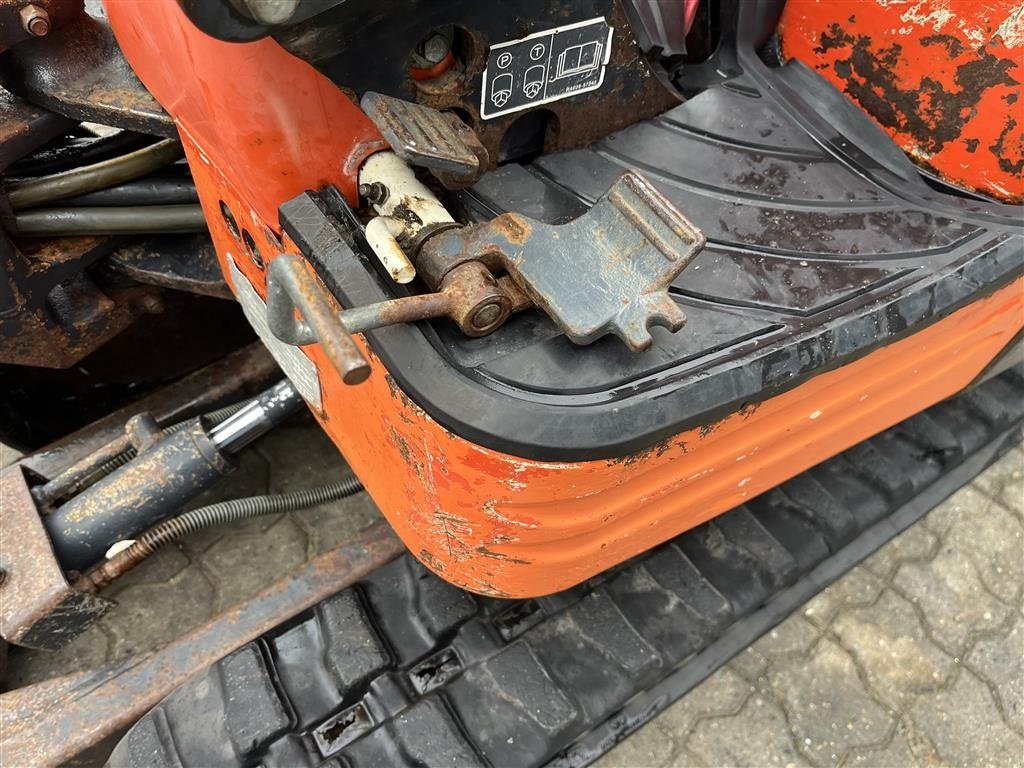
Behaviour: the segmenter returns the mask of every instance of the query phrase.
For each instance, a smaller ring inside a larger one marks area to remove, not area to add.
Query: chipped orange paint
[[[1024,278],[910,336],[758,404],[749,405],[720,421],[684,432],[645,451],[609,461],[542,462],[509,455],[474,444],[439,425],[403,392],[360,336],[356,339],[373,366],[370,377],[358,386],[345,386],[316,345],[303,348],[320,372],[323,410],[317,417],[395,530],[418,559],[448,581],[481,594],[514,597],[538,596],[567,588],[740,504],[829,457],[964,388],[1024,327]],[[196,175],[202,201],[236,200],[235,193],[213,169],[204,168]],[[217,218],[212,228],[219,254],[238,253],[237,244]],[[264,293],[263,273],[245,258],[236,261],[260,293]],[[298,249],[285,238],[284,249],[298,254]],[[196,150],[187,144],[190,160]]]
[[[577,583],[725,511],[965,387],[1024,326],[1024,278],[913,335],[715,423],[692,429],[640,453],[608,461],[538,462],[484,448],[446,430],[410,400],[359,336],[373,372],[360,386],[345,386],[316,345],[302,348],[319,369],[324,407],[317,417],[396,531],[419,559],[449,581],[483,594],[519,597],[547,594]],[[242,128],[212,139],[210,122],[220,111],[206,112],[202,98],[179,114],[173,94],[156,94],[175,116],[223,269],[229,254],[260,294],[265,295],[264,275],[220,217],[219,201],[224,200],[249,230],[264,256],[299,249],[276,236],[276,205],[320,178],[344,184],[337,164],[310,170],[307,165],[343,157],[359,148],[338,130],[334,152],[325,134],[308,146],[310,156],[280,149],[290,122],[296,119],[284,90],[274,92],[274,110],[256,110],[262,123],[249,125],[272,145],[249,143],[233,156],[230,144],[244,135]],[[111,21],[131,61],[155,55],[164,39],[174,42],[179,31],[162,38],[160,23],[179,24],[174,7],[149,15],[163,0],[137,4],[113,0]],[[252,174],[238,172],[237,162],[268,162],[272,180],[252,188]],[[319,87],[301,78],[319,76],[307,68],[293,70],[289,89],[303,93],[300,104]],[[176,73],[183,91],[193,87],[189,71]],[[261,68],[239,63],[238,76],[248,77]],[[202,88],[236,88],[210,80]],[[209,96],[206,103],[221,104],[221,96]],[[206,142],[219,146],[221,154],[212,153]]]
[[[779,30],[783,55],[803,61],[831,81],[879,123],[916,162],[950,182],[1014,203],[1024,201],[1024,5],[1015,0],[788,0]]]
[[[344,387],[315,349],[308,350],[321,371],[326,415],[323,426],[367,487],[374,500],[414,554],[439,575],[474,592],[513,597],[537,596],[566,588],[736,506],[850,446],[951,395],[969,383],[1024,326],[1024,283],[1023,279],[909,337],[707,427],[687,431],[640,454],[616,460],[569,463],[525,460],[475,445],[441,427],[406,396],[375,359],[370,379],[356,387]]]

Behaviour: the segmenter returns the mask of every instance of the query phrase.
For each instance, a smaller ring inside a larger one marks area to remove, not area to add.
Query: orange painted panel
[[[373,366],[369,379],[356,386],[345,386],[316,345],[302,348],[318,367],[324,408],[317,418],[413,554],[443,578],[477,593],[514,597],[538,596],[567,588],[738,505],[965,387],[1024,327],[1024,283],[1024,278],[908,337],[717,422],[681,434],[640,453],[613,460],[544,463],[481,447],[445,429],[409,399],[360,337],[356,337]],[[265,292],[263,272],[239,254],[238,244],[217,219],[212,228],[221,259],[229,251],[261,295]],[[237,201],[236,192],[214,168],[198,169],[197,182],[205,206],[218,199]],[[285,251],[300,252],[285,238]],[[194,163],[195,147],[187,148]]]
[[[1012,203],[1024,202],[1024,7],[1015,0],[788,0],[779,30],[783,55],[803,61],[841,89],[886,131],[919,164],[951,182]]]
[[[316,346],[302,348],[319,369],[323,406],[318,419],[414,555],[449,581],[483,594],[522,597],[552,593],[577,583],[725,511],[963,388],[1024,326],[1024,283],[1023,279],[906,338],[715,423],[676,436],[640,453],[613,460],[542,463],[484,448],[446,430],[410,400],[364,344],[373,372],[362,385],[345,386]],[[134,67],[176,118],[222,267],[229,254],[261,295],[265,293],[264,274],[220,216],[221,199],[236,213],[241,227],[249,230],[265,260],[296,246],[275,236],[278,205],[307,188],[330,182],[352,187],[347,162],[372,149],[378,140],[351,113],[352,103],[330,91],[317,73],[271,43],[223,44],[188,29],[173,0],[108,0],[112,24]],[[176,45],[185,62],[174,77],[158,71]],[[231,94],[254,97],[252,114],[232,108]],[[292,136],[292,128],[301,124],[305,136]]]
[[[387,147],[373,123],[332,82],[269,38],[249,43],[225,43],[203,33],[191,23],[174,0],[105,0],[104,7],[119,44],[142,82],[202,150],[196,155],[201,163],[222,169],[237,188],[246,190],[247,208],[232,210],[236,216],[250,209],[276,232],[278,205],[304,191],[333,184],[355,204],[358,167],[369,154]]]

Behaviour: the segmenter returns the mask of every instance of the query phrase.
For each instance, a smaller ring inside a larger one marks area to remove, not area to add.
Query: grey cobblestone
[[[742,708],[733,715],[701,719],[684,742],[685,747],[669,765],[694,765],[694,756],[698,764],[711,768],[717,766],[775,766],[786,767],[811,765],[794,747],[784,712],[772,699],[762,695],[749,696]]]
[[[1024,451],[1016,449],[925,518],[819,595],[598,762],[600,767],[637,768],[671,766],[991,766],[1007,768],[1024,766],[1024,541]],[[253,593],[286,568],[302,562],[364,527],[379,514],[365,494],[343,502],[285,516],[270,517],[200,533],[160,552],[109,592],[122,605],[57,655],[13,650],[7,686],[21,685],[149,649],[210,617],[218,608]],[[309,420],[276,432],[243,456],[239,470],[197,505],[232,496],[291,490],[331,481],[346,471],[345,462]]]
[[[791,655],[773,666],[774,670],[770,678],[771,689],[786,711],[797,748],[817,765],[838,765],[849,749],[882,743],[893,724],[889,711],[866,691],[851,656],[833,640],[826,638],[819,642],[810,654]]]
[[[933,560],[923,563],[916,562],[904,564],[893,579],[893,584],[914,604],[920,607],[926,625],[933,638],[948,652],[960,657],[968,650],[972,633],[993,629],[1005,620],[1009,610],[985,589],[977,569],[966,555],[945,545]]]
[[[989,683],[994,690],[998,705],[1008,726],[1020,735],[1024,733],[1024,618],[1017,614],[1012,617],[1013,625],[1011,630],[1003,636],[996,636],[979,640],[968,655],[965,663],[979,678]]]
[[[931,697],[919,699],[910,710],[909,714],[938,750],[945,764],[970,768],[981,766],[1018,766],[1024,758],[1024,741],[1007,727],[997,710],[988,689],[979,678],[966,669],[960,669],[955,684]]]
[[[838,616],[832,628],[864,674],[873,693],[890,708],[901,708],[911,704],[918,694],[938,690],[954,669],[954,661],[929,640],[912,605],[890,590],[886,590],[872,606],[847,611]]]

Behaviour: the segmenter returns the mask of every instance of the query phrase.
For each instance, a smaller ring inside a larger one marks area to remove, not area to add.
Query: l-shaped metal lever
[[[309,271],[303,258],[292,254],[282,254],[271,260],[267,272],[267,314],[269,328],[276,337],[287,344],[302,346],[319,343],[328,359],[346,384],[358,384],[370,375],[370,365],[328,298],[328,294]],[[296,318],[296,309],[301,316]]]

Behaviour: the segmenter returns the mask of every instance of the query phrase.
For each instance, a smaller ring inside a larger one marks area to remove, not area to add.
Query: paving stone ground
[[[804,606],[600,761],[599,768],[652,768],[666,766],[1024,766],[1024,450],[1017,448],[893,541]],[[163,550],[108,591],[121,605],[59,654],[12,651],[6,685],[11,688],[144,651],[186,631],[373,521],[380,514],[364,493],[338,504],[203,532]],[[197,503],[233,496],[291,490],[327,482],[347,471],[343,460],[311,421],[300,420],[274,432],[243,457],[239,471]],[[0,466],[15,455],[0,451]]]

